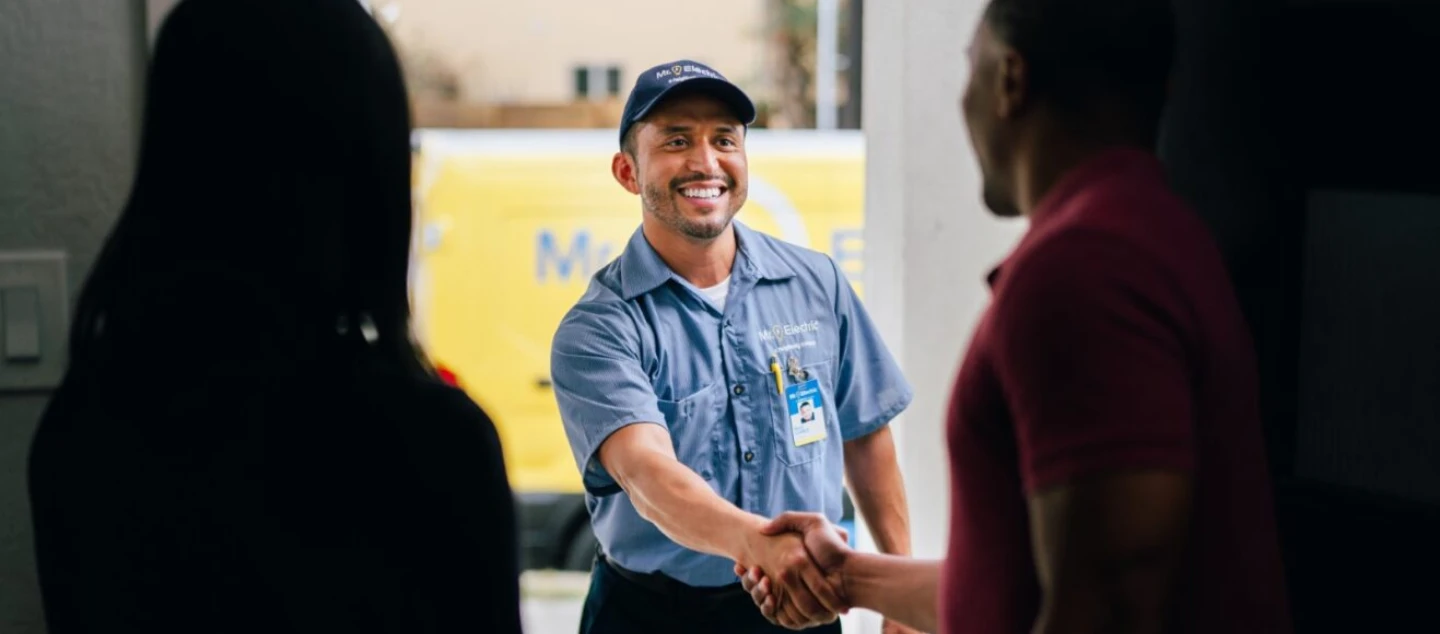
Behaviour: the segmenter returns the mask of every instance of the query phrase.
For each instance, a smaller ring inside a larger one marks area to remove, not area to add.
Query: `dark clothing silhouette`
[[[31,467],[37,553],[50,632],[520,632],[513,509],[495,429],[463,393],[437,383],[366,367],[358,358],[353,368],[244,369],[199,380],[157,378],[148,386],[139,381],[80,381],[55,396],[35,440]],[[116,376],[134,365],[117,356],[92,369],[96,376]]]
[[[45,411],[31,449],[29,480],[39,578],[51,634],[98,633],[520,632],[516,515],[495,427],[464,393],[437,380],[410,337],[407,286],[411,229],[409,112],[399,66],[384,33],[354,0],[183,0],[160,31],[148,81],[140,163],[130,199],[88,278],[76,309],[67,374]]]

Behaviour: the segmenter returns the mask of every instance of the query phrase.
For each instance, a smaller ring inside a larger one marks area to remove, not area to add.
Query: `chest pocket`
[[[716,426],[720,425],[725,386],[724,382],[719,382],[676,401],[660,399],[658,406],[665,419],[678,460],[706,479],[711,479],[713,472],[713,463],[715,458],[714,441]]]
[[[822,417],[825,434],[824,439],[797,446],[789,397],[770,398],[771,429],[776,455],[787,467],[808,463],[823,455],[830,443],[841,442],[839,425],[835,412],[833,378],[833,364],[831,360],[822,360],[800,365],[807,375],[806,381],[813,380],[818,383],[821,405],[817,414]],[[786,392],[799,383],[782,367]],[[771,373],[769,379],[773,385],[774,377]]]

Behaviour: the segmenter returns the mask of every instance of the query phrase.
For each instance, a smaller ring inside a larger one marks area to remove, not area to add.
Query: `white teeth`
[[[702,199],[717,198],[721,193],[721,189],[717,187],[709,188],[689,188],[681,190],[682,195],[691,198],[698,198]]]

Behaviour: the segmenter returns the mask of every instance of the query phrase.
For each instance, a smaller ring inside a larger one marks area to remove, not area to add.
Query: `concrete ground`
[[[577,634],[583,601],[589,582],[589,574],[581,572],[527,571],[522,574],[522,615],[526,634]]]
[[[577,634],[584,596],[588,589],[589,573],[546,571],[526,571],[522,576],[522,615],[526,634]],[[875,627],[867,623],[862,626],[861,619],[871,620],[854,610],[851,615],[842,617],[842,627],[846,633],[856,633],[865,631],[862,627]]]

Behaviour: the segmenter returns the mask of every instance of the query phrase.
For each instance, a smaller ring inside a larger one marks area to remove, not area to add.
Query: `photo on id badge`
[[[803,446],[826,438],[826,428],[824,416],[824,405],[818,380],[810,379],[786,388],[786,397],[794,446]]]

